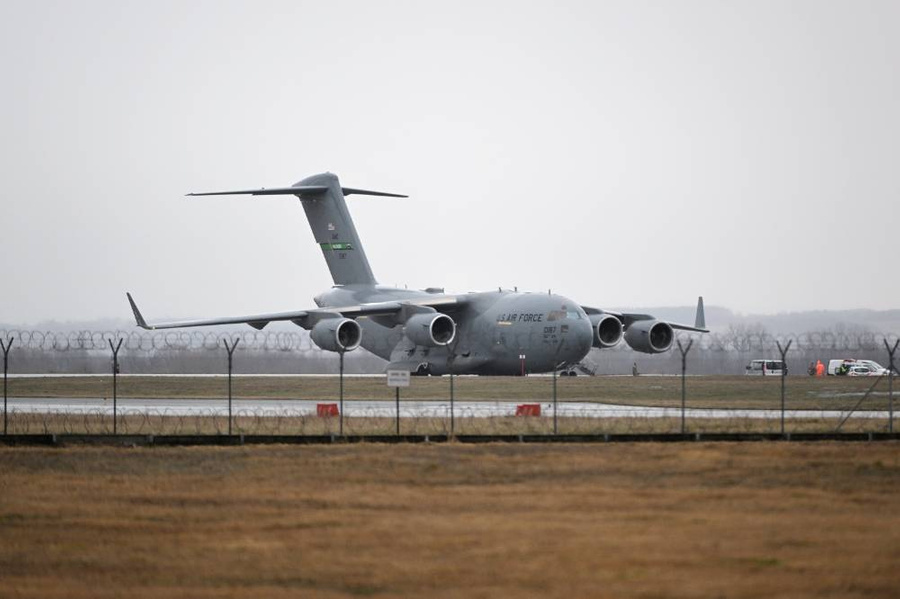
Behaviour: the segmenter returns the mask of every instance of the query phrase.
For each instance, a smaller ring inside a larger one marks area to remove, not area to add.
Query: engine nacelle
[[[453,319],[445,314],[439,313],[420,313],[412,316],[405,322],[405,335],[415,344],[421,346],[435,347],[449,345],[455,337],[456,325]]]
[[[352,351],[360,346],[362,331],[361,326],[354,320],[343,318],[329,318],[318,322],[311,330],[310,337],[317,346],[327,351],[342,352]]]
[[[636,321],[628,327],[624,334],[625,342],[636,351],[652,354],[661,353],[670,349],[674,340],[674,331],[668,323],[656,320]]]
[[[593,331],[593,347],[602,348],[609,348],[615,346],[621,341],[623,334],[623,327],[621,321],[612,315],[606,314],[597,314],[589,316]]]

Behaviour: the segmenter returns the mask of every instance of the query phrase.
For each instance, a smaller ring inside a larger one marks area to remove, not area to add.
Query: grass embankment
[[[681,406],[681,380],[677,377],[595,377],[579,376],[557,378],[557,392],[559,401],[589,401],[642,406]],[[776,377],[703,376],[687,378],[687,396],[690,407],[775,409],[780,407],[780,379]],[[861,377],[817,377],[795,376],[786,379],[786,402],[789,409],[844,410],[853,407],[876,379]],[[338,399],[338,377],[249,377],[233,378],[233,397],[253,399],[306,399],[332,401]],[[455,396],[457,400],[549,401],[552,397],[552,378],[540,377],[455,377]],[[165,398],[221,398],[227,395],[227,380],[221,377],[151,377],[129,376],[118,379],[118,397]],[[9,380],[9,395],[23,397],[112,397],[112,380],[110,376],[91,377],[17,378]],[[383,377],[347,377],[344,381],[345,399],[394,399],[393,389],[388,388]],[[447,400],[449,396],[449,377],[413,377],[411,386],[401,392],[402,399],[424,399]],[[882,380],[860,409],[879,410],[888,409],[887,380]],[[900,395],[899,380],[896,393]]]
[[[900,445],[896,443],[745,444],[621,444],[597,446],[459,445],[112,449],[108,448],[0,449],[0,596],[31,597],[341,597],[595,597],[895,597],[900,584]]]
[[[157,435],[222,435],[228,432],[227,415],[166,416],[164,412],[144,413],[125,409],[118,414],[116,430],[118,434]],[[10,434],[113,434],[112,415],[90,414],[53,414],[25,413],[10,411],[8,429]],[[232,434],[263,435],[338,435],[340,430],[339,418],[289,414],[262,417],[246,416],[239,409],[232,423]],[[681,421],[679,417],[667,418],[594,418],[559,416],[557,426],[558,434],[638,434],[681,433]],[[454,435],[548,435],[553,433],[552,410],[545,410],[542,417],[469,417],[456,413],[453,431]],[[780,419],[738,418],[712,419],[688,418],[686,422],[686,433],[780,433]],[[343,431],[345,435],[396,435],[396,418],[355,416],[350,411],[344,418]],[[451,433],[451,424],[448,416],[443,418],[427,417],[416,418],[402,417],[400,424],[400,435],[447,435]],[[835,432],[841,420],[816,418],[791,419],[785,420],[785,433]],[[840,427],[840,432],[888,432],[887,419],[851,418]],[[900,427],[895,420],[895,429]]]

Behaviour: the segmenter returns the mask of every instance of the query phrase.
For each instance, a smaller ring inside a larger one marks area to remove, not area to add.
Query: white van
[[[781,359],[761,359],[752,361],[746,367],[745,375],[772,376],[780,376],[789,374],[786,364]]]
[[[829,360],[826,372],[829,375],[841,375],[847,373],[856,361],[855,359],[833,359]]]

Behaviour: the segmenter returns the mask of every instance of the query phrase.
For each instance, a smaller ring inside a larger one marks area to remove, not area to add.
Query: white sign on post
[[[409,387],[410,383],[410,372],[403,370],[387,370],[387,385],[390,387]]]

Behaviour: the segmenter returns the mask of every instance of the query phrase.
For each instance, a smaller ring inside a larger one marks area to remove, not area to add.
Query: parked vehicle
[[[877,375],[887,375],[889,370],[878,363],[874,361],[870,360],[856,360],[857,365],[867,366],[869,370],[873,372]]]
[[[780,376],[789,374],[786,364],[781,359],[760,359],[758,360],[753,360],[746,367],[745,375],[766,376]]]
[[[843,375],[850,375],[855,367],[861,367],[865,369],[856,371],[853,376],[879,376],[888,374],[888,370],[872,360],[841,359],[830,360],[827,369],[827,374],[840,376]]]
[[[857,361],[854,359],[833,359],[829,360],[826,372],[830,375],[842,376],[847,374],[852,366]]]
[[[881,373],[873,369],[867,365],[865,365],[858,363],[852,365],[847,373],[847,376],[880,376]]]

